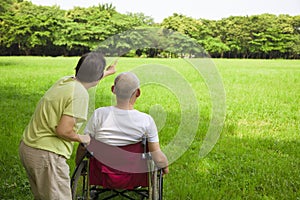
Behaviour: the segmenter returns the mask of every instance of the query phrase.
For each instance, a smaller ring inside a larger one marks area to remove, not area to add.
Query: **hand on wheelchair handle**
[[[163,175],[166,174],[170,173],[169,172],[169,170],[168,166],[162,169]]]
[[[91,140],[90,136],[88,135],[79,135],[79,137],[81,141],[81,143],[85,144],[83,145],[85,146],[89,145]]]

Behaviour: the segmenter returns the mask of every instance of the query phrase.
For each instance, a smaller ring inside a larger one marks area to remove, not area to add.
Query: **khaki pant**
[[[72,200],[70,185],[69,168],[65,158],[61,156],[51,152],[33,148],[25,145],[22,140],[19,147],[19,152],[21,161],[27,173],[27,174],[35,200]]]

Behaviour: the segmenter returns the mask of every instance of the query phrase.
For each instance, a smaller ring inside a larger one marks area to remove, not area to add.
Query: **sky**
[[[217,20],[231,16],[240,16],[253,15],[267,13],[279,15],[280,14],[288,14],[292,16],[300,15],[300,0],[31,0],[31,2],[37,5],[58,5],[62,9],[72,9],[74,6],[87,7],[100,4],[108,3],[113,5],[118,12],[125,14],[130,12],[133,13],[142,13],[153,18],[155,22],[161,23],[163,19],[173,15],[173,13],[183,14],[183,15],[197,19],[203,18],[206,19]]]

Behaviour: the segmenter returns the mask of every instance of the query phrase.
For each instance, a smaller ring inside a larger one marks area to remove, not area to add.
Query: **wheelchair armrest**
[[[142,153],[142,159],[148,160],[152,160],[152,156],[151,156],[150,152],[146,152]]]

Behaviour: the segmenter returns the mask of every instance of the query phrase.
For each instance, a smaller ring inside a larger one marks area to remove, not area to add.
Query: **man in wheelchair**
[[[114,176],[120,172],[120,174],[129,173],[134,173],[141,176],[134,176],[141,180],[145,173],[145,169],[135,168],[129,157],[140,157],[145,156],[142,152],[134,150],[129,150],[141,142],[143,138],[147,138],[147,144],[145,148],[150,152],[151,157],[157,167],[161,169],[162,174],[166,174],[169,173],[167,157],[163,153],[160,148],[158,133],[157,128],[153,119],[150,115],[147,114],[134,109],[134,105],[141,92],[139,86],[139,80],[135,74],[131,72],[125,72],[120,74],[115,78],[114,83],[111,89],[116,96],[116,105],[114,106],[103,107],[96,109],[88,122],[84,132],[92,137],[91,143],[87,148],[93,155],[94,158],[90,159],[90,165],[89,170],[92,170],[93,176],[90,175],[90,184],[97,183],[98,176],[103,178],[103,176],[93,172],[97,168],[104,173],[109,174],[114,173]],[[119,179],[116,177],[115,183],[100,182],[99,184],[110,189],[117,186],[116,190],[121,188],[124,181],[124,189],[132,189],[138,185],[130,184],[126,186],[126,178]],[[85,151],[84,146],[79,146],[77,151],[76,160],[77,167],[80,163]],[[120,168],[118,163],[122,162],[122,157],[130,160],[124,161],[128,164]],[[114,161],[106,162],[107,158],[115,158]],[[139,185],[144,186],[148,185],[140,181]],[[117,148],[118,149],[112,147],[121,147],[121,149]]]

